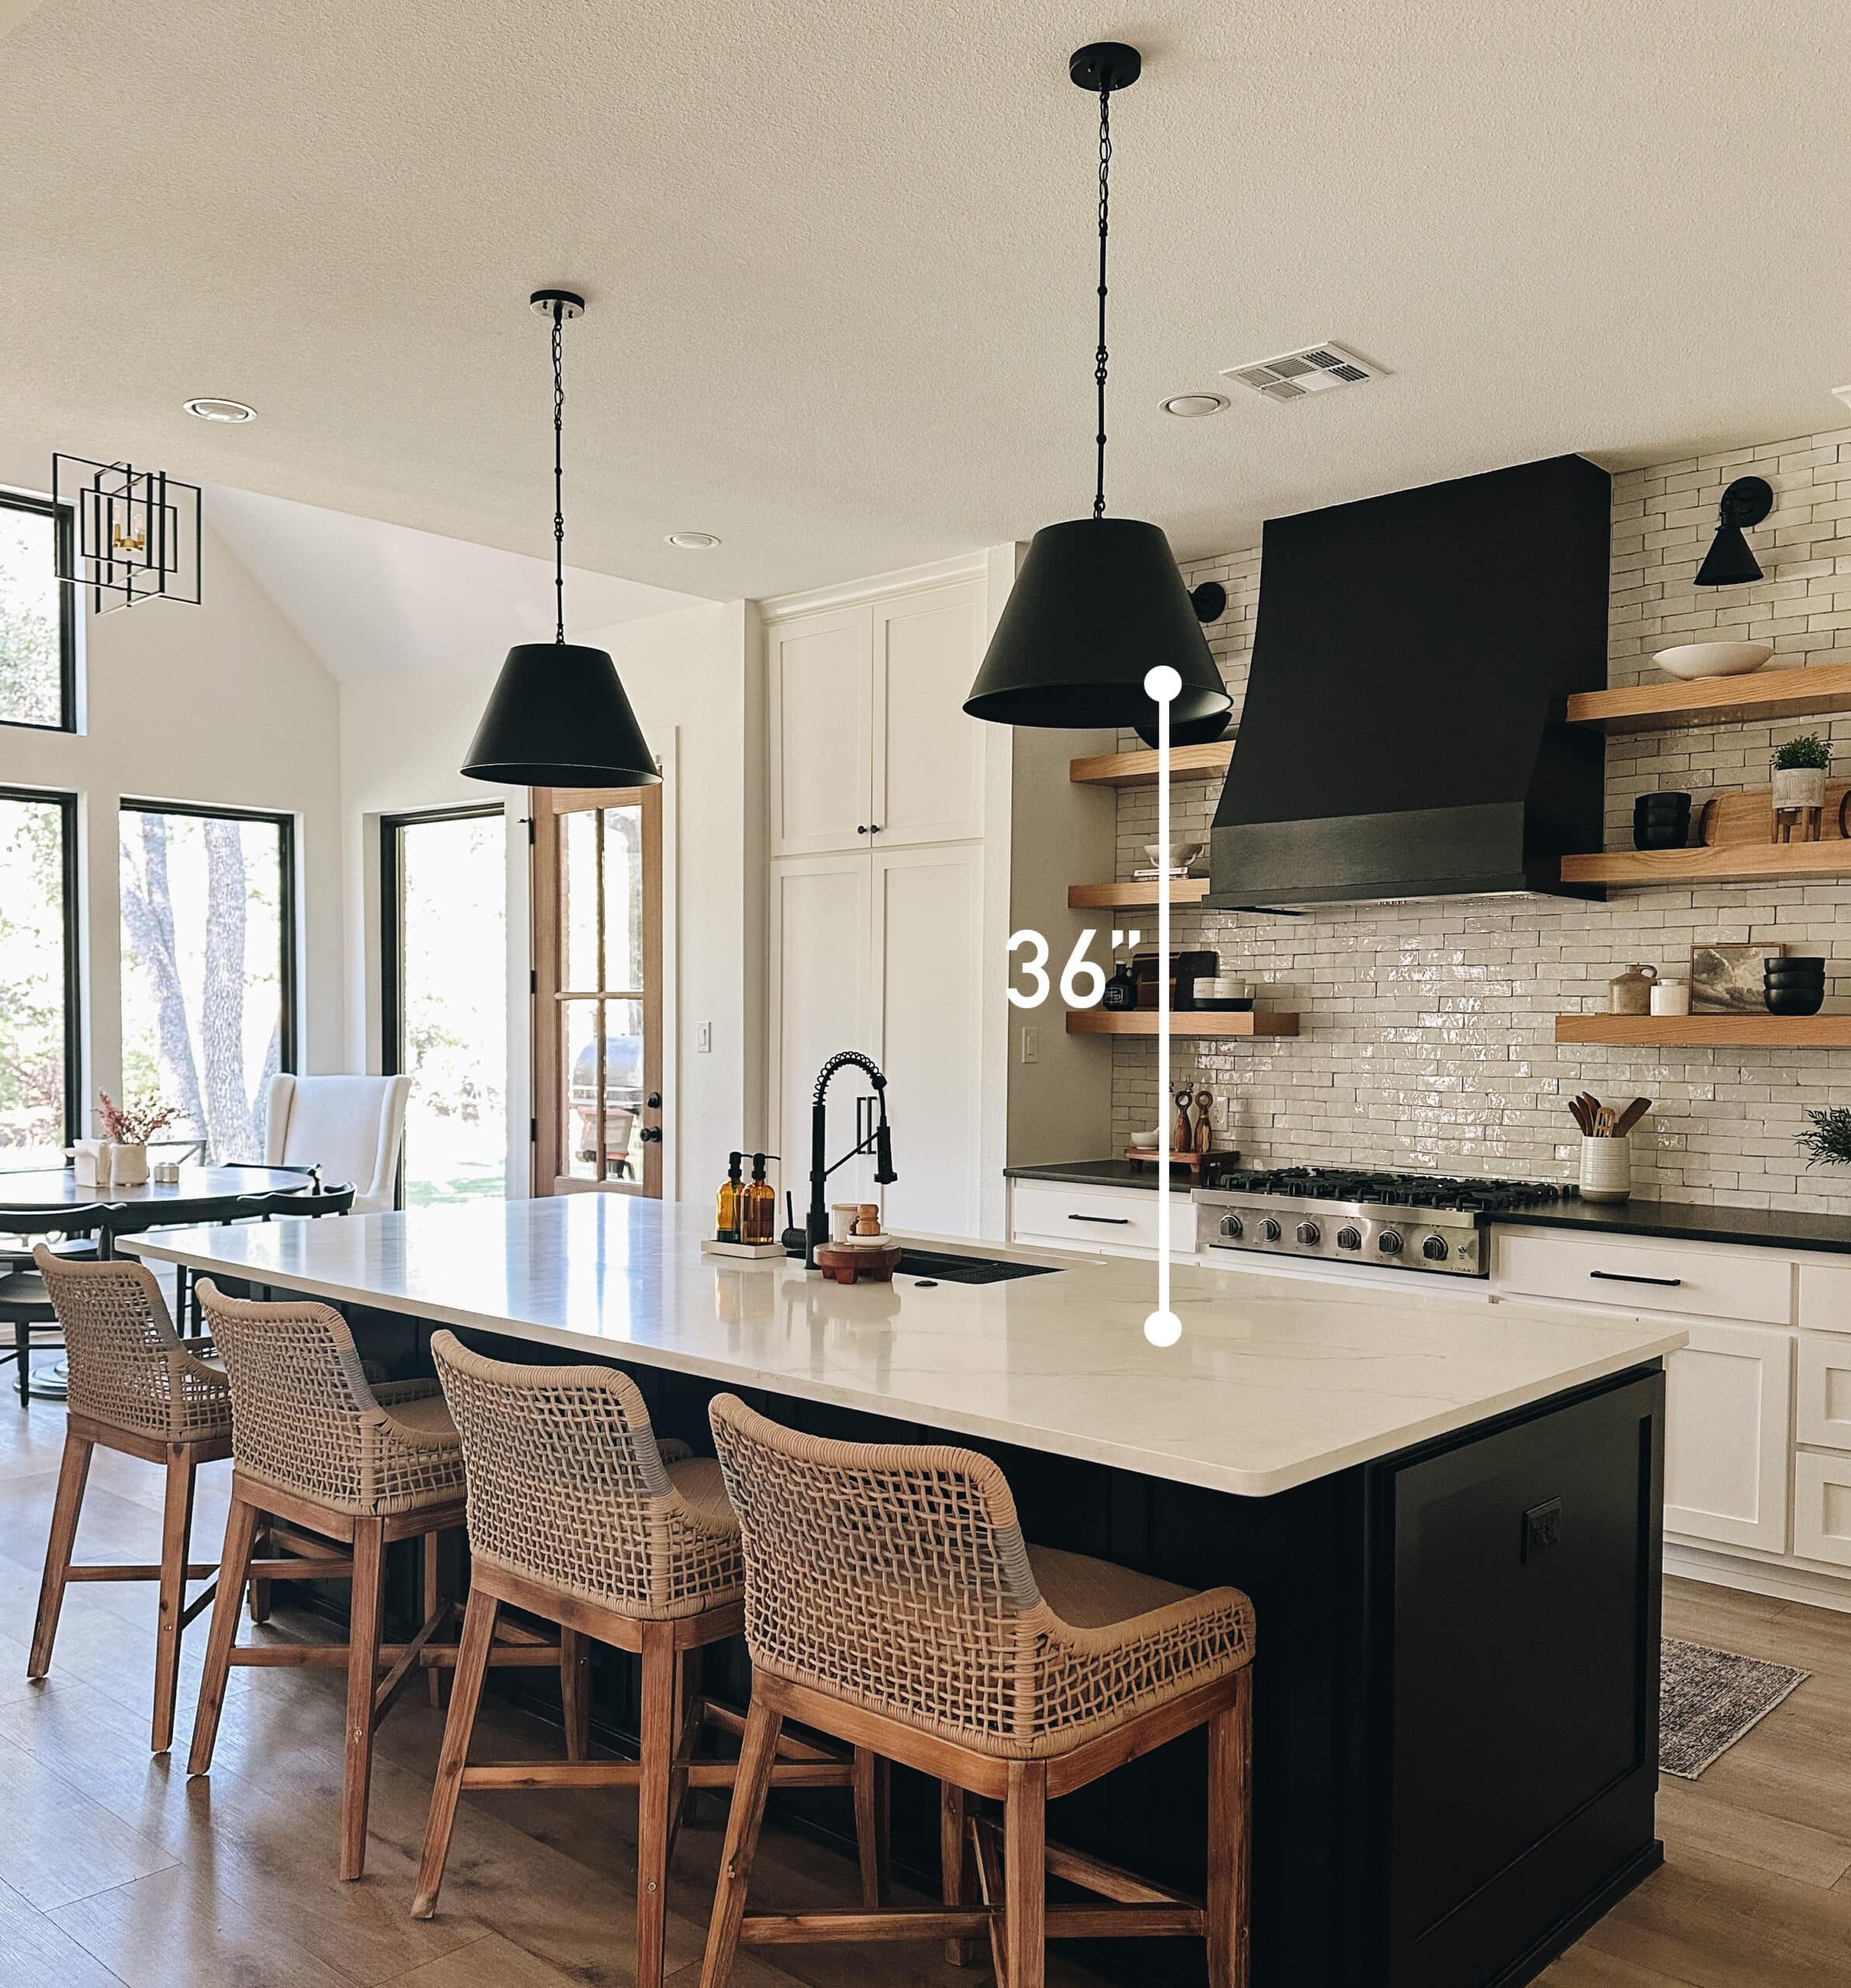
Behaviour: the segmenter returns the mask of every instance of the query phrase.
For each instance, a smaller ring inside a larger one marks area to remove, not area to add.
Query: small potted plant
[[[1829,746],[1815,733],[1787,740],[1776,749],[1773,763],[1773,805],[1776,810],[1823,808],[1827,774],[1832,760]]]
[[[1797,1135],[1797,1142],[1807,1156],[1808,1166],[1821,1164],[1851,1165],[1851,1108],[1835,1107],[1808,1110],[1809,1128]]]
[[[118,1104],[106,1091],[99,1091],[98,1117],[102,1135],[110,1144],[109,1180],[113,1185],[136,1185],[145,1183],[148,1177],[148,1142],[175,1121],[179,1115],[177,1108],[151,1097]]]

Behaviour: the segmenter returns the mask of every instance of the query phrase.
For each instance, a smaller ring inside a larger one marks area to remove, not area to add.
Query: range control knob
[[[1295,1232],[1297,1242],[1302,1246],[1311,1247],[1318,1245],[1321,1237],[1321,1229],[1314,1222],[1307,1220],[1298,1224]]]
[[[1263,1239],[1269,1242],[1279,1241],[1281,1233],[1280,1225],[1277,1220],[1269,1217],[1263,1219],[1261,1224],[1261,1233]]]
[[[1362,1240],[1361,1234],[1354,1226],[1346,1226],[1337,1233],[1336,1242],[1339,1248],[1349,1252],[1360,1249]]]
[[[1241,1218],[1237,1215],[1229,1214],[1221,1218],[1219,1225],[1221,1236],[1230,1239],[1239,1239],[1243,1235],[1243,1225]]]
[[[1384,1230],[1377,1238],[1377,1249],[1384,1255],[1392,1256],[1398,1256],[1402,1252],[1404,1246],[1403,1238],[1398,1232],[1391,1229]]]
[[[1427,1260],[1436,1262],[1444,1260],[1449,1254],[1448,1246],[1444,1239],[1437,1235],[1432,1235],[1426,1239],[1422,1246],[1422,1254]]]

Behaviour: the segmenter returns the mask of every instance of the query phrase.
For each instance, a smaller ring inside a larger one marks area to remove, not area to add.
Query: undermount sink
[[[984,1284],[1053,1273],[1060,1267],[920,1249],[903,1249],[894,1277],[968,1284]]]

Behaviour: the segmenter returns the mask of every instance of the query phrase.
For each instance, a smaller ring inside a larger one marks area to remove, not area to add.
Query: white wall
[[[85,1128],[99,1087],[120,1094],[118,808],[122,797],[264,808],[296,815],[300,971],[300,1060],[305,1069],[339,1067],[343,1037],[338,699],[335,683],[208,524],[203,536],[201,605],[148,601],[99,617],[85,606],[82,633],[83,731],[74,735],[0,725],[0,783],[55,788],[78,794],[85,981],[83,1079]],[[49,464],[0,453],[0,483],[43,494]]]
[[[609,650],[665,776],[665,1195],[698,1198],[709,1190],[713,1155],[762,1137],[763,963],[762,672],[754,608],[738,602],[706,604],[604,628],[575,629],[573,639]],[[339,708],[349,1067],[379,1068],[379,823],[381,815],[502,799],[509,817],[510,1193],[525,1192],[530,1167],[529,914],[526,793],[466,779],[457,771],[500,664],[495,631],[488,631],[480,669],[428,672],[345,685]],[[697,1025],[710,1024],[711,1049],[696,1051]]]

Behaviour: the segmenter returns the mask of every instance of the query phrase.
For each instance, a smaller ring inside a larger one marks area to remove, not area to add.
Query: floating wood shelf
[[[1150,879],[1138,881],[1070,885],[1068,900],[1070,909],[1155,909],[1158,903],[1158,880]],[[1205,878],[1178,878],[1169,880],[1169,898],[1172,907],[1188,907],[1196,905],[1209,893],[1210,880]],[[1838,843],[1834,846],[1851,851],[1851,844]]]
[[[1744,676],[1660,682],[1575,695],[1569,698],[1566,713],[1570,721],[1597,726],[1610,733],[1633,732],[1696,724],[1719,724],[1851,711],[1851,662],[1805,668],[1767,669]]]
[[[1818,1015],[1802,1017],[1756,1015],[1694,1014],[1683,1017],[1624,1016],[1596,1013],[1559,1015],[1555,1020],[1555,1041],[1559,1044],[1602,1044],[1637,1048],[1704,1047],[1851,1048],[1851,1015]]]
[[[1297,1037],[1300,1017],[1296,1013],[1274,1010],[1175,1012],[1170,1019],[1173,1036],[1240,1037]],[[1068,1034],[1155,1037],[1159,1017],[1155,1010],[1112,1011],[1097,1008],[1067,1011],[1066,1029]]]
[[[1735,843],[1671,850],[1618,850],[1562,858],[1561,873],[1563,882],[1637,887],[1736,882],[1815,882],[1851,878],[1851,841],[1835,836],[1815,843]]]
[[[1070,780],[1075,784],[1090,784],[1118,787],[1155,786],[1158,777],[1158,752],[1152,749],[1078,758],[1070,763]],[[1207,744],[1172,747],[1172,780],[1211,779],[1227,774],[1233,752],[1234,734],[1231,729],[1222,739]]]

